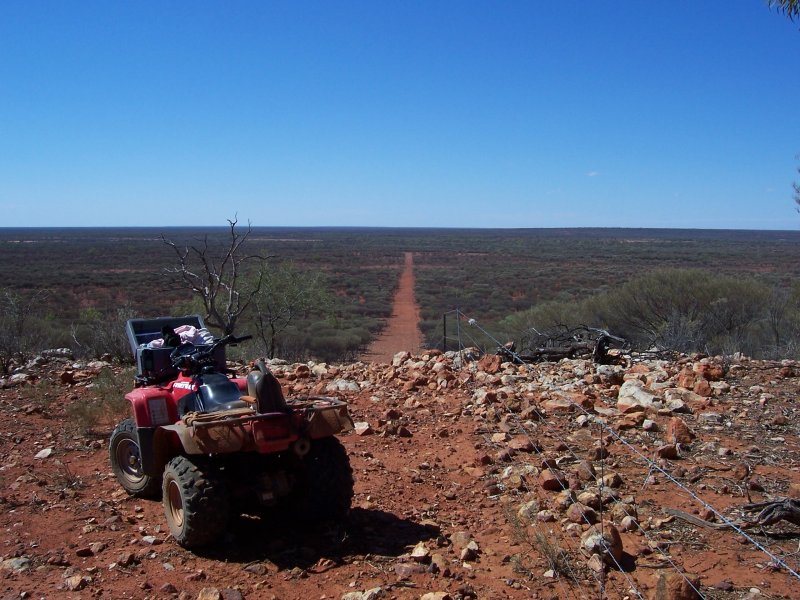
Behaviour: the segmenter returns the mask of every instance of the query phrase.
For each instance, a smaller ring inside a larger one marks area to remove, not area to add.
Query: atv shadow
[[[384,511],[354,508],[346,520],[321,526],[316,526],[296,520],[281,519],[279,514],[258,517],[242,516],[230,523],[225,541],[196,553],[210,559],[248,564],[268,560],[280,569],[310,569],[323,559],[341,565],[348,557],[370,555],[397,557],[411,550],[418,542],[438,537],[441,531],[435,526],[419,524]]]

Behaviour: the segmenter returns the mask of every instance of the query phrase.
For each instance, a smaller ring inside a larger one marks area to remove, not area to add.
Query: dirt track
[[[392,315],[388,321],[386,327],[378,339],[372,343],[363,358],[368,361],[379,362],[391,362],[393,356],[400,351],[407,351],[415,353],[422,347],[422,336],[418,326],[420,315],[419,307],[416,302],[414,292],[415,282],[413,268],[413,252],[404,252],[405,259],[404,268],[400,278],[399,286],[394,298]]]

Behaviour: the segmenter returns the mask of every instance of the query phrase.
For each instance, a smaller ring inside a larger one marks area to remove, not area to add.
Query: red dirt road
[[[423,339],[418,325],[420,317],[420,311],[415,299],[414,290],[415,282],[413,270],[413,252],[404,252],[405,260],[404,269],[401,275],[398,288],[393,303],[393,311],[385,329],[376,341],[372,343],[363,357],[364,360],[375,362],[390,362],[395,354],[400,351],[408,351],[415,353],[420,349]]]

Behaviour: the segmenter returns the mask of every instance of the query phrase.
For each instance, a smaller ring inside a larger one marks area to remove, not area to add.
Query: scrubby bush
[[[687,352],[731,353],[741,351],[754,356],[796,356],[800,327],[800,286],[790,291],[774,288],[752,277],[732,277],[693,269],[658,269],[630,280],[624,284],[582,300],[545,302],[506,318],[501,324],[504,331],[524,347],[536,338],[535,331],[542,331],[557,325],[572,327],[583,324],[603,328],[630,341],[634,347],[641,349],[664,349]]]
[[[0,373],[8,373],[14,362],[22,363],[34,352],[40,348],[45,338],[44,331],[40,324],[40,303],[46,297],[46,292],[39,292],[23,294],[10,289],[1,289],[0,294]]]
[[[66,408],[69,421],[83,433],[96,432],[106,433],[112,429],[118,421],[128,415],[129,405],[123,395],[129,390],[133,379],[133,369],[126,369],[120,372],[115,372],[108,368],[104,368],[89,388],[93,393],[91,397],[70,403]]]
[[[73,351],[76,355],[93,358],[105,357],[120,363],[133,362],[132,353],[126,332],[126,321],[137,316],[136,312],[131,305],[124,305],[118,308],[106,311],[101,311],[95,308],[89,308],[81,311],[79,320],[72,324]]]

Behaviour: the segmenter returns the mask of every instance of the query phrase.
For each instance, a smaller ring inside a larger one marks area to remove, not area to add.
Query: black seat
[[[248,394],[256,398],[258,413],[288,412],[288,408],[282,392],[281,386],[277,379],[261,360],[257,362],[258,371],[253,371],[247,376]]]

